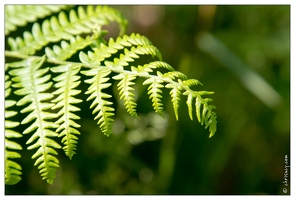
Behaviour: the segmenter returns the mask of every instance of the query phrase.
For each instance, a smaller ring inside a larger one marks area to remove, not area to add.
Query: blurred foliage
[[[81,128],[77,152],[72,160],[67,159],[61,152],[58,156],[61,161],[56,180],[50,185],[40,179],[37,169],[32,167],[31,152],[22,151],[23,180],[15,186],[5,186],[5,194],[194,194],[283,194],[284,180],[285,155],[290,156],[290,6],[213,6],[179,6],[113,6],[122,12],[129,21],[128,34],[134,32],[147,36],[163,54],[163,59],[177,70],[202,82],[205,86],[199,86],[199,90],[207,90],[216,92],[213,96],[218,121],[217,133],[209,140],[207,132],[196,120],[189,120],[186,109],[185,100],[181,101],[179,121],[176,121],[168,94],[164,94],[165,119],[153,113],[150,101],[144,91],[146,87],[137,84],[138,111],[140,120],[129,116],[124,109],[123,102],[117,100],[114,133],[109,137],[104,136],[92,118],[88,102],[84,102],[80,116],[84,116],[81,120]],[[280,104],[270,108],[243,85],[241,78],[226,68],[233,63],[222,63],[212,54],[202,51],[197,42],[205,31],[226,47],[230,53],[248,68],[264,79],[281,97]],[[26,135],[20,141],[25,148]],[[117,27],[110,25],[110,33]],[[113,95],[118,97],[117,91],[113,91]]]

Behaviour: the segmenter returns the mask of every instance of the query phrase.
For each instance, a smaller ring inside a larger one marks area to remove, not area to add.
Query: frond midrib
[[[40,130],[40,132],[38,132],[42,134],[38,134],[39,138],[38,140],[40,140],[41,138],[42,145],[41,145],[43,153],[40,155],[44,157],[43,161],[45,164],[45,169],[49,169],[50,168],[49,164],[50,160],[46,158],[49,156],[48,155],[46,149],[47,146],[45,142],[46,136],[45,130],[46,128],[42,122],[45,121],[42,115],[43,110],[40,108],[41,102],[37,97],[38,97],[38,93],[37,95],[36,90],[37,87],[35,83],[34,76],[34,68],[31,68],[30,76],[31,76],[30,80],[33,87],[34,95],[33,95],[36,108],[37,112],[37,116],[38,116],[35,122],[37,122],[39,125],[37,130]]]
[[[157,75],[141,73],[140,72],[132,71],[121,69],[117,67],[104,66],[102,66],[107,68],[113,72],[120,74],[123,73],[130,75],[133,75],[137,77],[141,77],[146,79],[150,78],[154,78],[158,80],[160,80],[167,83],[170,83],[177,86],[178,87],[180,87],[185,90],[189,90],[194,91],[187,86],[183,84],[172,80],[172,79],[164,77],[160,77]],[[57,60],[48,58],[45,60],[49,63],[55,64],[58,65],[82,65],[87,68],[93,68],[98,66],[87,63],[77,62],[69,61]],[[5,50],[5,56],[11,57],[15,57],[23,59],[30,58],[41,58],[41,56],[29,56],[25,54],[22,54],[18,52],[11,51]]]

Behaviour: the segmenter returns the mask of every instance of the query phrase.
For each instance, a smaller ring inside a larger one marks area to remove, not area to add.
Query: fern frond
[[[67,7],[68,6],[62,5],[45,5],[41,6],[31,5],[5,5],[5,35],[7,35],[11,32],[16,30],[18,26],[19,27],[27,25],[30,22],[34,22],[39,18],[43,18],[55,12],[57,12]]]
[[[16,150],[22,150],[22,148],[19,144],[15,142],[10,140],[10,138],[18,138],[23,136],[21,134],[11,130],[7,129],[5,129],[5,184],[12,185],[16,184],[17,183],[21,180],[21,176],[19,176],[23,173],[21,172],[22,168],[18,163],[11,160],[12,159],[19,158],[22,156],[18,153],[14,151]],[[5,125],[7,125],[7,121],[5,121]]]
[[[213,136],[216,131],[216,122],[217,124],[216,117],[216,113],[212,110],[217,108],[213,105],[209,105],[207,104],[213,100],[209,98],[206,98],[202,100],[200,100],[200,97],[197,97],[196,100],[196,104],[197,116],[199,115],[200,117],[200,107],[199,102],[203,103],[203,108],[201,120],[199,120],[201,124],[203,125],[205,122],[205,127],[206,129],[209,125],[209,132],[210,130],[209,138]],[[199,117],[197,118],[199,119]]]
[[[201,95],[209,95],[213,94],[213,92],[201,91],[195,91],[190,89],[190,87],[201,84],[202,85],[198,80],[192,79],[187,79],[189,80],[180,81],[180,83],[184,85],[184,89],[187,90],[182,94],[187,95],[187,101],[186,101],[190,118],[193,119],[193,108],[192,104],[194,97],[196,100],[195,106],[196,108],[196,115],[198,119],[202,126],[205,122],[205,128],[209,127],[210,135],[209,133],[209,138],[213,136],[215,134],[217,121],[216,120],[216,113],[212,110],[216,108],[216,107],[212,105],[207,104],[213,100],[208,98],[203,99]]]
[[[48,112],[52,107],[53,103],[47,103],[53,96],[52,94],[45,92],[51,87],[52,83],[47,81],[50,79],[50,75],[44,75],[48,72],[49,68],[40,69],[45,60],[45,57],[40,58],[32,57],[22,61],[8,64],[10,67],[18,67],[10,71],[9,74],[15,77],[11,79],[15,82],[12,86],[19,89],[15,91],[15,94],[25,96],[17,102],[16,106],[23,106],[29,103],[26,107],[21,110],[21,113],[29,112],[26,118],[22,120],[21,124],[26,124],[33,121],[33,122],[22,134],[27,134],[33,132],[33,134],[26,144],[31,144],[28,148],[28,150],[38,148],[37,152],[32,157],[32,159],[38,158],[37,159],[34,166],[39,165],[40,173],[47,182],[51,184],[55,176],[55,172],[59,162],[55,156],[57,153],[54,149],[61,148],[60,145],[48,137],[57,137],[58,134],[49,129],[54,128],[58,126],[49,120],[56,118],[55,114]]]
[[[176,71],[171,71],[166,73],[162,76],[164,77],[171,78],[169,79],[173,80],[177,78],[182,80],[186,80],[187,78],[188,77],[184,74],[180,72]]]
[[[147,63],[145,67],[152,69],[155,69],[162,68],[166,69],[170,71],[175,71],[175,69],[170,65],[164,62],[160,61],[153,61],[155,62],[150,62],[148,65]]]
[[[169,83],[164,87],[169,88],[170,88],[171,101],[173,105],[174,112],[175,114],[176,120],[178,120],[178,113],[179,103],[182,87],[177,83],[176,83],[172,82],[174,83]]]
[[[156,71],[156,75],[160,77],[161,78],[169,78],[166,80],[170,80],[172,76],[173,76],[172,72],[176,73],[178,72],[174,71],[173,67],[166,63],[162,61],[154,61],[152,62],[151,62],[142,66],[138,66],[138,68],[132,68],[132,71],[140,73],[144,73],[151,74],[156,69],[163,68],[170,71],[170,72],[165,73],[164,75],[158,71]],[[173,80],[174,78],[174,77],[172,78]]]
[[[92,111],[93,114],[98,113],[94,119],[97,120],[98,118],[98,123],[96,124],[100,125],[100,127],[103,133],[108,136],[112,133],[113,121],[115,121],[111,118],[114,114],[114,108],[110,107],[113,103],[110,101],[105,100],[112,97],[111,96],[111,95],[105,93],[104,94],[102,90],[107,88],[110,87],[111,83],[107,83],[108,79],[110,78],[106,78],[111,72],[111,70],[105,67],[96,67],[86,71],[82,71],[82,73],[93,78],[84,81],[87,82],[85,83],[91,84],[87,91],[86,90],[85,94],[90,94],[90,95],[87,99],[87,101],[93,99],[93,101],[90,107],[90,108],[94,108],[93,113]]]
[[[93,42],[93,38],[88,36],[85,39],[79,36],[75,36],[77,37],[71,37],[70,42],[71,43],[69,43],[65,41],[61,41],[61,45],[54,45],[52,49],[48,47],[45,48],[45,50],[47,57],[53,60],[66,60],[69,58],[78,51],[78,50],[83,49],[87,46],[88,46]]]
[[[113,54],[117,53],[118,51],[118,50],[126,48],[124,47],[129,47],[132,45],[126,41],[128,41],[125,37],[125,39],[120,38],[122,37],[118,37],[115,42],[113,38],[110,38],[108,45],[106,45],[104,43],[100,43],[100,45],[96,48],[92,49],[94,50],[94,54],[93,55],[98,62],[100,62],[108,58]]]
[[[194,97],[196,102],[195,101],[196,115],[198,119],[202,126],[205,122],[205,128],[209,127],[210,135],[209,133],[209,138],[213,136],[215,134],[217,121],[216,120],[216,113],[212,110],[216,109],[216,107],[212,105],[207,104],[213,100],[209,98],[202,99],[202,95],[208,95],[213,94],[213,92],[201,91],[194,91],[186,87],[186,91],[182,94],[187,95],[187,101],[186,101],[190,118],[193,119],[193,113],[192,115],[193,110],[193,106],[192,105]],[[200,83],[197,81],[190,80],[189,83],[198,84]]]
[[[182,73],[177,71],[170,65],[162,61],[162,56],[159,50],[145,37],[138,34],[124,35],[127,24],[127,20],[118,11],[107,6],[78,6],[68,12],[62,11],[54,16],[50,15],[61,10],[67,6],[14,6],[6,6],[5,13],[5,34],[7,35],[21,26],[25,26],[32,22],[32,29],[24,32],[20,37],[6,39],[9,49],[5,51],[5,56],[22,60],[18,62],[5,63],[5,67],[10,67],[9,70],[5,69],[12,77],[12,83],[6,74],[5,79],[5,184],[14,184],[21,180],[21,166],[12,160],[21,156],[16,151],[22,148],[14,139],[23,135],[12,130],[21,123],[14,122],[12,117],[18,113],[10,107],[15,106],[21,106],[20,112],[28,115],[20,122],[27,126],[22,134],[30,134],[30,137],[26,143],[29,150],[36,149],[32,157],[43,179],[52,185],[59,162],[57,158],[57,149],[62,148],[55,140],[61,137],[61,142],[66,155],[71,159],[76,152],[80,125],[76,122],[80,118],[76,112],[81,110],[76,105],[83,101],[76,97],[81,91],[77,89],[81,82],[80,69],[85,68],[81,73],[89,77],[85,81],[89,86],[85,94],[89,95],[87,101],[91,101],[90,107],[101,130],[108,137],[112,132],[115,111],[112,96],[105,91],[111,87],[110,78],[118,81],[117,88],[120,96],[128,113],[132,116],[138,117],[136,110],[137,106],[134,84],[138,77],[144,79],[143,85],[148,85],[147,92],[152,102],[152,107],[158,115],[164,116],[162,98],[163,87],[168,88],[177,121],[181,97],[185,95],[189,116],[193,120],[193,110],[195,105],[197,120],[210,131],[209,137],[213,136],[216,131],[216,107],[210,104],[212,99],[202,97],[213,93],[211,92],[194,90],[194,86],[203,85],[197,80],[188,78]],[[113,21],[117,22],[120,27],[120,37],[112,38],[107,42],[103,37],[106,32],[102,27]],[[17,102],[7,99],[13,88],[15,88],[13,92],[21,97]],[[152,61],[134,67],[135,63],[144,61],[148,57],[152,57]],[[52,67],[43,66],[46,60]],[[73,56],[79,52],[79,61]],[[45,49],[45,55],[39,56]],[[46,18],[43,21],[38,19]]]
[[[147,38],[146,37],[139,34],[132,33],[130,36],[124,35],[123,37],[123,41],[126,41],[127,40],[130,45],[138,45],[143,46],[148,45],[152,45],[152,42]]]
[[[22,156],[18,153],[14,151],[17,150],[22,150],[22,149],[21,145],[16,142],[11,140],[13,138],[19,138],[23,136],[21,134],[17,132],[12,130],[14,128],[18,126],[20,122],[15,122],[8,119],[16,115],[17,113],[16,111],[8,110],[8,109],[16,104],[16,102],[12,100],[8,100],[7,97],[10,95],[11,91],[11,81],[9,81],[9,76],[5,74],[5,184],[12,185],[17,183],[21,180],[21,176],[19,176],[23,173],[21,171],[22,169],[20,165],[14,161],[10,160],[12,159],[19,158]]]
[[[130,50],[126,49],[124,50],[124,54],[120,54],[120,57],[118,58],[114,58],[114,60],[113,62],[107,61],[105,61],[105,65],[110,67],[119,68],[123,66],[128,66],[129,64],[129,62],[133,62],[134,60],[134,58],[139,58],[139,55],[148,55],[155,56],[159,58],[161,57],[161,55],[159,51],[156,47],[152,46],[139,46],[135,47],[133,46]]]
[[[166,63],[161,61],[154,61],[142,66],[131,66],[131,70],[125,70],[123,66],[127,66],[137,58],[144,54],[155,56],[161,59],[161,55],[156,48],[152,46],[151,42],[138,34],[133,34],[129,36],[118,37],[116,40],[110,39],[108,45],[102,44],[86,54],[80,51],[80,60],[88,67],[92,68],[101,67],[101,62],[104,62],[106,69],[118,73],[118,75],[112,78],[119,81],[118,86],[120,98],[124,100],[125,107],[130,115],[137,116],[136,111],[136,105],[132,91],[133,80],[137,77],[143,77],[147,79],[142,83],[145,85],[149,85],[148,90],[149,97],[152,101],[155,112],[163,116],[162,92],[162,88],[164,87],[171,89],[170,92],[171,100],[176,118],[178,121],[178,111],[180,98],[181,94],[187,96],[187,102],[189,116],[192,121],[193,119],[193,102],[195,98],[199,101],[196,104],[197,112],[196,112],[198,120],[201,124],[205,123],[206,129],[209,125],[210,137],[216,132],[216,114],[212,111],[215,107],[208,104],[209,100],[205,100],[201,97],[202,95],[213,94],[209,92],[198,92],[191,89],[192,87],[203,84],[195,79],[188,79],[182,72],[175,71],[173,67]],[[115,57],[112,62],[106,59],[110,57],[124,48],[124,53],[121,53],[119,57]],[[161,68],[168,71],[168,72],[162,74],[159,70]],[[202,116],[197,110],[203,111]],[[132,78],[129,81],[128,78]]]
[[[147,84],[151,85],[148,87],[148,94],[150,95],[150,99],[152,99],[153,105],[153,107],[156,113],[160,114],[163,118],[164,117],[163,112],[163,105],[161,100],[162,96],[159,94],[162,93],[161,87],[162,89],[164,86],[162,84],[164,81],[156,77],[151,77],[149,78],[143,82],[143,85],[147,85]]]
[[[54,87],[58,89],[52,93],[55,95],[59,95],[51,101],[56,104],[51,109],[60,109],[56,116],[60,118],[55,122],[60,125],[55,132],[60,132],[59,137],[63,137],[62,142],[65,146],[63,148],[67,156],[71,159],[75,152],[78,138],[74,135],[81,133],[76,129],[81,126],[74,121],[81,118],[73,113],[73,112],[81,110],[71,104],[77,104],[83,101],[74,97],[82,91],[74,89],[80,84],[80,76],[76,75],[80,71],[81,65],[67,64],[69,65],[64,65],[53,67],[50,70],[55,73],[61,73],[60,75],[54,78],[55,83]]]
[[[110,20],[114,20],[118,22],[122,30],[125,30],[126,21],[119,12],[113,9],[103,6],[96,6],[95,8],[92,6],[88,6],[85,11],[83,7],[79,6],[77,13],[75,10],[71,10],[68,18],[64,11],[59,13],[58,18],[54,16],[47,20],[43,21],[42,25],[34,22],[31,32],[24,32],[23,38],[17,37],[16,39],[8,38],[8,43],[12,50],[23,54],[30,55],[34,54],[38,50],[44,47],[51,42],[57,42],[61,40],[71,40],[72,35],[78,35],[84,33],[90,33],[95,30],[96,30],[101,26],[109,23]]]
[[[184,80],[183,83],[184,85],[190,87],[200,85],[201,85],[203,84],[199,81],[195,79],[187,79],[189,80]]]
[[[133,81],[136,77],[137,76],[126,73],[122,73],[113,77],[113,79],[118,80],[122,80],[118,83],[118,87],[120,98],[124,100],[125,109],[126,108],[128,113],[132,116],[138,117],[136,111],[136,107],[137,105],[134,98],[135,94],[131,91],[134,90],[131,86],[135,84]]]
[[[188,111],[190,119],[193,120],[193,113],[192,115],[193,111],[192,103],[193,101],[193,97],[194,91],[187,91],[182,94],[187,95],[187,99],[186,103],[188,107]]]
[[[158,57],[160,59],[162,59],[162,56],[159,50],[154,46],[152,44],[147,38],[138,34],[132,34],[129,36],[125,35],[122,37],[118,37],[115,42],[115,40],[111,38],[109,41],[108,45],[101,43],[100,47],[94,48],[94,54],[92,53],[88,53],[89,57],[96,60],[100,62],[110,57],[118,52],[118,50],[124,49],[124,53],[120,54],[120,58],[114,58],[114,62],[106,61],[105,61],[105,65],[108,66],[116,67],[125,66],[129,65],[129,62],[133,62],[135,58],[139,58],[139,55],[150,55]],[[127,48],[132,47],[129,49]]]

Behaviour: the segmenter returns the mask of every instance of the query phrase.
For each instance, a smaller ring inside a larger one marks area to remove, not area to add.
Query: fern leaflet
[[[78,51],[78,50],[83,49],[91,44],[93,40],[93,38],[88,36],[84,40],[82,37],[78,36],[75,38],[76,37],[71,37],[70,41],[70,45],[68,42],[64,41],[62,41],[60,46],[56,45],[53,46],[53,50],[48,47],[45,48],[45,51],[48,58],[55,60],[66,60],[69,58]]]
[[[15,31],[18,27],[28,25],[26,24],[30,22],[34,22],[39,18],[43,18],[53,13],[53,12],[57,12],[67,7],[68,6],[60,5],[46,5],[42,6],[30,5],[6,5],[5,8],[5,35],[8,35],[11,31]]]
[[[181,86],[178,85],[180,84],[174,83],[169,83],[164,87],[169,88],[170,88],[171,101],[173,105],[174,112],[175,114],[176,120],[178,120],[178,113],[179,103],[181,92],[181,88],[182,90]]]
[[[53,94],[58,95],[52,102],[56,103],[51,109],[60,109],[57,115],[60,118],[55,122],[60,125],[55,132],[60,132],[59,137],[63,137],[62,141],[65,145],[63,148],[67,156],[71,159],[75,152],[76,148],[76,144],[78,139],[75,135],[81,133],[76,129],[81,126],[74,121],[81,118],[74,114],[73,112],[81,110],[71,104],[77,104],[83,101],[74,97],[82,91],[74,89],[80,84],[80,76],[75,75],[80,71],[81,65],[67,65],[63,65],[51,68],[51,72],[52,71],[56,73],[62,73],[53,79],[57,82],[53,85],[57,88]]]
[[[22,170],[21,166],[17,163],[11,160],[12,159],[19,158],[22,156],[18,153],[14,151],[17,150],[22,150],[22,146],[17,143],[11,140],[13,138],[18,138],[23,136],[21,134],[17,132],[12,130],[14,128],[18,126],[20,122],[15,122],[8,119],[16,115],[17,113],[16,111],[8,110],[7,109],[15,105],[16,103],[15,101],[11,100],[5,99],[5,184],[12,185],[18,183],[21,179],[20,175],[22,174],[21,170]],[[9,76],[5,74],[5,98],[6,98],[10,95],[11,91],[10,84],[11,86],[11,81],[9,81]]]
[[[161,88],[165,87],[162,85],[163,82],[164,81],[156,77],[151,77],[143,82],[143,85],[151,84],[150,85],[148,88],[148,94],[150,94],[150,99],[152,99],[153,105],[153,107],[156,113],[160,114],[163,118],[164,117],[163,112],[163,105],[161,101],[162,96],[159,94],[163,92],[162,91]]]
[[[45,20],[42,24],[34,23],[32,28],[32,32],[24,32],[23,36],[24,38],[17,37],[16,39],[8,38],[8,42],[14,52],[15,51],[28,55],[35,54],[36,51],[46,46],[48,43],[60,41],[62,39],[67,40],[71,40],[72,35],[78,35],[84,33],[90,33],[95,30],[99,29],[99,27],[105,24],[108,24],[110,20],[116,20],[120,22],[122,30],[125,30],[126,23],[124,18],[120,17],[120,15],[117,11],[107,7],[95,6],[95,10],[93,6],[88,6],[85,11],[83,7],[78,7],[78,11],[71,10],[69,16],[69,21],[64,11],[59,13],[58,18],[54,16],[49,19],[51,20]],[[109,13],[109,15],[104,15],[105,11]]]
[[[93,113],[93,114],[98,113],[94,119],[97,120],[98,118],[98,122],[97,124],[101,126],[100,127],[103,133],[108,136],[112,133],[113,119],[111,118],[114,114],[114,109],[109,106],[113,104],[113,103],[105,99],[111,98],[111,95],[102,92],[102,90],[107,88],[110,87],[111,83],[106,83],[109,79],[110,78],[106,78],[111,72],[111,70],[105,67],[97,67],[86,71],[82,71],[82,73],[88,76],[91,76],[92,78],[85,81],[86,83],[91,84],[87,91],[85,93],[90,95],[87,99],[87,101],[94,99],[90,107],[90,108],[94,108]]]
[[[32,157],[32,159],[38,158],[37,159],[34,166],[39,165],[40,173],[48,183],[52,184],[55,174],[56,168],[59,162],[55,156],[57,153],[54,149],[61,148],[60,145],[48,137],[56,137],[58,134],[49,129],[53,128],[57,128],[57,125],[48,120],[53,119],[57,116],[56,115],[47,111],[52,108],[53,104],[45,102],[51,99],[54,95],[44,92],[51,87],[52,83],[47,81],[50,79],[50,75],[45,75],[49,68],[40,69],[45,60],[45,57],[37,58],[32,57],[26,60],[8,64],[12,67],[18,67],[8,72],[15,77],[11,79],[16,83],[12,86],[19,89],[14,92],[18,95],[25,96],[17,102],[16,106],[22,106],[30,102],[30,104],[20,111],[23,113],[29,112],[29,115],[20,123],[26,124],[32,121],[34,122],[22,133],[27,134],[33,132],[33,134],[26,144],[31,144],[28,148],[28,150],[38,148],[37,152]]]
[[[117,80],[121,80],[118,84],[118,89],[120,90],[119,94],[121,99],[125,100],[124,101],[125,108],[126,108],[128,113],[132,116],[138,117],[136,111],[136,107],[137,105],[134,98],[135,94],[131,92],[134,90],[131,86],[135,84],[136,83],[132,82],[136,77],[137,76],[126,73],[121,73],[123,74],[119,74],[113,77],[113,79]]]

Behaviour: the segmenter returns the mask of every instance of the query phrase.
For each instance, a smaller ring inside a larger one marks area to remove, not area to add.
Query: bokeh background
[[[119,102],[117,88],[113,87],[112,95],[117,99],[114,132],[110,137],[103,136],[88,107],[91,103],[85,102],[81,105],[82,109],[78,114],[83,117],[80,121],[81,126],[77,154],[70,161],[61,150],[59,154],[60,164],[53,186],[42,181],[36,167],[32,167],[35,161],[30,159],[33,151],[22,151],[22,157],[19,161],[23,168],[23,180],[14,186],[5,186],[5,194],[177,194],[203,195],[228,194],[283,194],[285,161],[285,156],[290,157],[290,5],[257,6],[173,5],[166,6],[150,5],[131,6],[113,5],[116,9],[120,10],[129,22],[127,34],[134,32],[147,36],[162,53],[164,61],[172,65],[175,69],[184,73],[190,78],[199,79],[203,84],[198,90],[214,91],[213,103],[217,108],[217,132],[212,138],[208,139],[209,131],[199,124],[197,119],[189,120],[185,98],[181,100],[179,121],[176,122],[168,90],[163,93],[163,100],[165,111],[165,120],[153,112],[151,102],[146,93],[146,88],[139,84],[136,86],[139,120],[129,116],[125,110],[122,101]],[[112,24],[107,28],[111,31],[106,37],[116,36],[116,26]],[[21,142],[25,147],[26,135]]]

